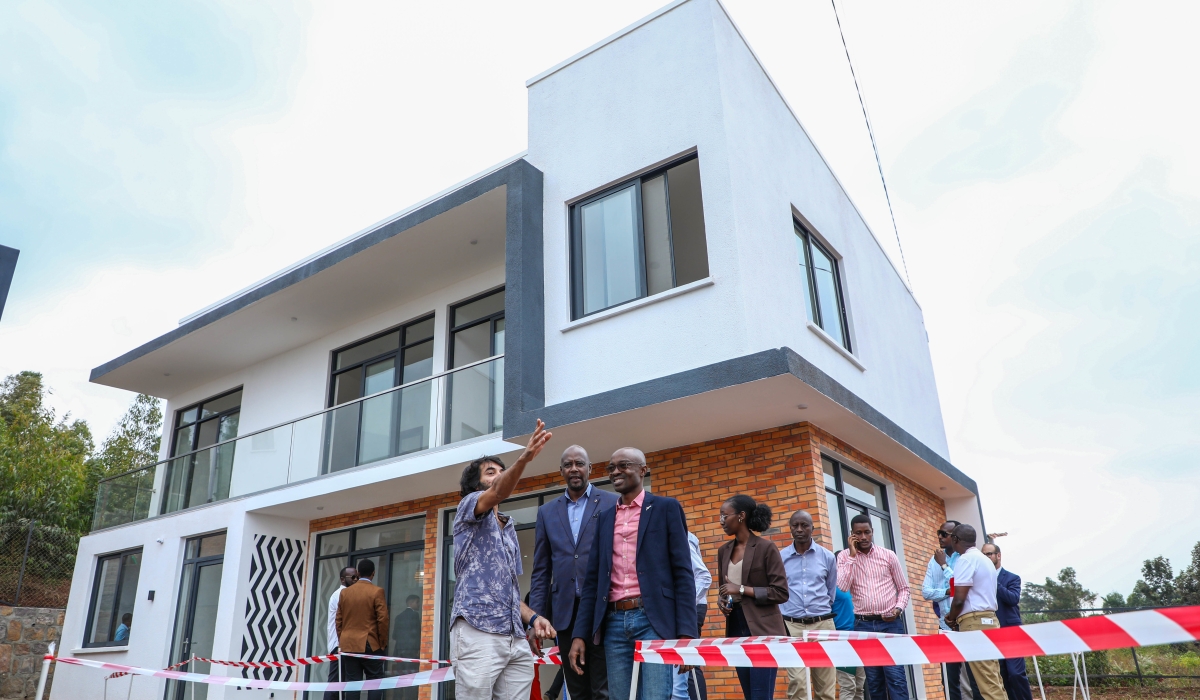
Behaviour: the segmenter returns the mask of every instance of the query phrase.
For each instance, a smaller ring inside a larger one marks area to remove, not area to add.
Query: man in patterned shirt
[[[507,470],[498,456],[481,457],[464,469],[460,483],[462,496],[453,525],[455,588],[451,615],[450,652],[455,678],[455,696],[461,700],[528,700],[535,672],[531,648],[536,642],[527,642],[527,628],[539,639],[553,638],[556,633],[549,621],[535,613],[522,602],[518,581],[522,571],[520,550],[513,520],[500,512],[498,506],[512,494],[526,466],[537,456],[551,436],[538,419],[536,429],[516,463]]]
[[[851,593],[855,611],[855,631],[906,634],[903,614],[909,603],[910,593],[905,574],[894,552],[882,547],[873,547],[873,529],[868,515],[858,514],[851,521],[851,534],[848,538],[848,548],[839,552],[837,559],[837,588]],[[905,671],[901,666],[875,666],[866,668],[867,686],[873,700],[908,700],[909,696]]]

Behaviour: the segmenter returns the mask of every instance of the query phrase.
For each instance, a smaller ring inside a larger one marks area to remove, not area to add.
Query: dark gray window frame
[[[843,537],[849,533],[849,521],[853,516],[849,515],[847,501],[886,522],[889,528],[889,535],[894,547],[897,541],[896,531],[888,505],[888,485],[861,469],[849,464],[839,457],[822,452],[821,457],[829,460],[834,464],[836,484],[834,490],[825,485],[826,492],[835,494],[838,499],[839,511],[836,515],[840,520]],[[880,487],[885,508],[881,509],[846,494],[843,484],[842,471],[848,471],[859,477]],[[845,542],[833,542],[832,551],[837,552],[845,548]],[[835,515],[830,513],[831,519]]]
[[[402,370],[402,357],[405,350],[430,340],[436,343],[436,313],[431,311],[415,318],[366,337],[336,348],[330,352],[327,394],[327,408],[335,407],[336,377],[356,369],[361,373],[369,365],[392,356],[397,358],[396,370],[398,378]],[[396,332],[400,332],[400,341],[398,349],[385,352],[340,369],[336,369],[337,354]],[[407,327],[435,319],[434,331],[428,338],[408,344],[404,343],[404,332]]]
[[[170,441],[171,447],[169,454],[174,458],[202,448],[195,447],[196,443],[199,438],[200,430],[196,429],[193,439],[193,443],[186,450],[180,451],[177,440],[182,418],[186,412],[244,390],[244,386],[239,386],[176,410],[173,422]],[[203,423],[220,420],[235,413],[240,413],[241,407],[241,401],[239,401],[238,406],[218,413],[214,416],[195,421],[191,424],[198,426]]]
[[[571,313],[572,320],[579,320],[648,297],[644,224],[642,200],[642,183],[664,174],[672,168],[699,158],[698,153],[692,152],[581,199],[570,203],[570,229],[569,234]],[[588,204],[601,200],[629,188],[633,188],[637,223],[636,267],[638,292],[637,297],[584,313],[583,284],[582,224],[581,217],[582,208]],[[665,182],[667,197],[667,215],[668,241],[671,252],[672,265],[671,269],[672,289],[677,286],[674,259],[674,236],[670,211],[670,177]],[[703,191],[700,198],[703,204]]]
[[[838,320],[844,341],[842,345],[849,352],[854,352],[844,291],[841,258],[837,255],[813,233],[807,226],[797,219],[793,219],[795,233],[804,243],[805,266],[808,310],[814,324],[825,331],[827,322],[822,318],[814,269],[811,247],[815,246],[832,261],[837,306],[839,313]]]
[[[449,305],[447,319],[446,368],[450,369],[454,367],[454,337],[456,333],[484,323],[489,323],[491,327],[491,357],[496,354],[494,345],[495,331],[495,322],[499,320],[506,320],[507,307],[503,308],[499,311],[459,325],[453,325],[456,310],[462,307],[501,292],[505,293],[505,299],[507,305],[507,289],[504,283],[488,290]],[[508,325],[506,321],[505,333],[507,346],[508,332]]]
[[[96,556],[96,567],[93,579],[92,588],[85,626],[82,648],[101,648],[123,646],[128,646],[128,639],[121,643],[110,642],[98,643],[91,642],[96,609],[100,592],[100,577],[103,570],[103,562],[110,559],[119,559],[118,581],[114,601],[120,601],[122,590],[125,584],[125,564],[124,557],[136,553],[144,556],[143,547],[137,547],[102,555]],[[110,622],[110,638],[116,627],[117,619],[114,611],[114,615]],[[139,566],[139,580],[140,578],[140,564]]]

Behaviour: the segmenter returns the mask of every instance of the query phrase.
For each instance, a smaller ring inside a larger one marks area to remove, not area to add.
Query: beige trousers
[[[994,660],[968,662],[980,693],[984,700],[1007,700],[1007,696],[999,670],[999,662]],[[1000,627],[996,611],[979,611],[958,616],[958,631],[972,631],[994,629]]]
[[[837,674],[838,682],[840,690],[839,700],[864,700],[865,680],[865,669],[860,667],[856,669],[854,675],[838,669]]]
[[[481,632],[459,617],[450,629],[450,655],[455,677],[455,696],[457,700],[529,700],[535,669],[532,652],[525,638]]]
[[[813,681],[813,696],[815,700],[837,700],[838,684],[836,670],[832,668],[810,668]],[[804,668],[788,668],[788,700],[807,700],[808,694],[806,675]],[[800,637],[802,632],[808,630],[836,630],[833,619],[805,625],[793,622],[785,622],[789,636]]]

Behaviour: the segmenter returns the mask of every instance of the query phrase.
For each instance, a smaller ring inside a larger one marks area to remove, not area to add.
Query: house
[[[462,467],[485,453],[513,460],[540,417],[555,435],[503,509],[515,518],[528,557],[537,505],[561,493],[557,455],[573,442],[588,449],[601,487],[606,459],[618,447],[634,445],[648,453],[651,491],[679,498],[712,566],[721,541],[717,509],[727,496],[744,492],[771,505],[779,523],[799,507],[813,513],[821,542],[842,549],[850,517],[866,512],[876,525],[877,541],[896,551],[918,591],[937,528],[947,516],[983,527],[977,485],[950,460],[920,305],[718,0],[680,0],[528,81],[529,150],[184,319],[177,328],[93,370],[92,381],[166,399],[162,461],[102,483],[92,533],[81,540],[63,636],[63,653],[159,669],[189,656],[239,660],[292,658],[326,652],[326,606],[342,566],[368,556],[375,561],[393,613],[410,615],[404,642],[428,658],[445,658],[453,579],[450,532]],[[98,670],[59,668],[53,698],[84,698],[99,686]],[[157,679],[136,678],[131,697],[189,699],[192,692]],[[905,615],[910,631],[933,632],[937,621],[919,595]],[[920,697],[941,697],[938,670],[915,670]],[[267,697],[269,693],[197,686],[194,697]],[[707,635],[724,632],[713,604]],[[300,677],[323,679],[324,666],[311,666]],[[285,670],[258,674],[295,679]]]

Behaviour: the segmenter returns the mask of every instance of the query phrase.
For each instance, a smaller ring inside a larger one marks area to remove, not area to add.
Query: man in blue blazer
[[[612,454],[607,471],[620,498],[615,507],[599,514],[568,659],[571,667],[579,674],[585,665],[586,640],[604,644],[610,697],[622,700],[630,697],[634,645],[639,640],[695,638],[698,634],[695,604],[696,591],[683,508],[675,499],[655,496],[643,491],[643,480],[648,471],[644,454],[635,448],[623,448]],[[674,668],[661,664],[646,664],[641,668],[640,700],[667,700],[671,696]]]
[[[577,444],[565,449],[560,459],[560,472],[566,484],[566,490],[562,496],[541,506],[537,516],[529,607],[548,618],[559,633],[558,643],[563,654],[569,649],[598,519],[601,513],[615,508],[619,496],[593,486],[588,481],[591,465],[586,451]],[[564,678],[571,700],[606,700],[608,685],[603,647],[586,638],[585,663],[582,674],[566,670]]]
[[[1019,605],[1021,592],[1021,577],[1001,567],[1001,549],[991,542],[983,546],[980,551],[991,560],[998,570],[997,588],[998,616],[1001,627],[1018,626],[1022,624]],[[1033,700],[1024,658],[1003,659],[1000,663],[1001,674],[1009,700]]]

